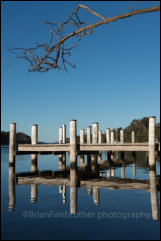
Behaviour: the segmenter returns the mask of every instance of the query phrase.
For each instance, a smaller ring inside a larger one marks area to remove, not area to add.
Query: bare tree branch
[[[121,15],[108,18],[105,18],[99,14],[93,11],[84,5],[80,4],[69,16],[67,20],[61,23],[55,23],[45,22],[46,25],[50,26],[51,29],[50,32],[51,35],[49,43],[38,44],[33,48],[11,48],[8,50],[15,54],[16,54],[16,58],[20,59],[24,59],[28,61],[30,66],[29,71],[34,71],[43,72],[47,71],[51,69],[65,69],[67,72],[67,64],[75,68],[75,64],[70,63],[66,58],[71,55],[72,50],[82,38],[84,36],[91,34],[95,28],[100,26],[104,24],[107,24],[126,18],[136,15],[148,13],[153,12],[160,11],[160,6],[158,6],[147,8],[136,10],[122,14]],[[82,8],[96,16],[102,20],[90,25],[85,24],[85,22],[81,21],[78,15],[78,9]],[[77,29],[72,32],[68,34],[64,35],[64,27],[70,24],[71,24]],[[69,47],[69,41],[67,41],[71,39],[75,39],[74,43]],[[41,48],[41,54],[39,52]],[[45,53],[42,55],[42,51]]]
[[[97,13],[88,8],[88,7],[81,4],[78,5],[78,6],[72,13],[69,17],[70,19],[72,15],[76,14],[76,13],[79,9],[80,8],[84,8],[85,9],[94,15],[102,19],[103,20],[105,20],[105,18]]]

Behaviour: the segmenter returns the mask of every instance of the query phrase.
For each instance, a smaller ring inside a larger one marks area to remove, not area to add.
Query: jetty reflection
[[[9,211],[14,211],[16,204],[16,185],[24,185],[29,184],[31,187],[30,203],[36,203],[38,199],[38,185],[50,185],[57,186],[59,194],[62,195],[62,201],[64,204],[67,202],[66,191],[67,186],[71,187],[70,188],[70,213],[75,214],[79,211],[77,207],[78,193],[78,188],[83,188],[87,190],[87,196],[93,195],[93,201],[94,205],[101,205],[100,190],[101,188],[115,190],[131,190],[140,189],[145,190],[150,193],[151,206],[152,210],[152,216],[153,220],[159,220],[158,192],[159,188],[160,180],[156,175],[155,167],[149,169],[149,180],[141,180],[136,178],[136,160],[135,153],[133,153],[133,158],[131,161],[127,161],[122,153],[120,159],[115,160],[115,155],[118,158],[118,153],[108,153],[108,160],[102,160],[102,154],[101,153],[84,156],[82,155],[80,158],[80,166],[78,167],[75,163],[69,166],[66,165],[66,153],[60,153],[58,159],[59,157],[59,163],[57,171],[39,171],[37,164],[37,154],[31,155],[31,172],[21,173],[15,174],[15,166],[10,164],[9,169]],[[126,168],[130,163],[131,169],[132,167],[133,178],[126,178]],[[115,176],[115,172],[118,167],[120,171],[120,178]]]

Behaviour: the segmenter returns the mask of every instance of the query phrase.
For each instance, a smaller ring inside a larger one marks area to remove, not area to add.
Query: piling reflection
[[[121,169],[121,178],[124,179],[125,177],[125,165],[124,161],[123,161]]]
[[[62,194],[63,202],[64,205],[66,202],[66,187],[64,184],[63,186],[59,186],[59,194]]]
[[[90,172],[91,168],[91,155],[87,155],[87,162],[86,167]]]
[[[70,169],[70,213],[72,214],[76,214],[77,212],[77,173],[76,168],[72,167]]]
[[[111,177],[111,166],[109,166],[109,168],[107,170],[107,178],[110,177]]]
[[[158,190],[158,180],[156,176],[156,168],[152,167],[149,168],[149,180],[142,180],[136,179],[136,171],[137,163],[136,156],[133,152],[132,157],[132,161],[128,162],[124,155],[121,155],[121,159],[117,160],[116,161],[114,153],[111,158],[111,152],[108,156],[110,155],[110,159],[97,163],[98,154],[87,154],[87,161],[85,164],[85,157],[83,157],[84,163],[83,161],[84,168],[78,167],[77,162],[73,163],[69,166],[66,166],[66,156],[62,152],[59,156],[59,164],[58,171],[47,171],[46,175],[42,175],[40,171],[37,170],[37,156],[32,156],[31,161],[31,173],[17,174],[17,184],[21,185],[30,184],[31,188],[30,203],[36,203],[38,198],[38,184],[57,185],[59,188],[59,192],[62,196],[63,204],[67,203],[66,190],[68,185],[70,189],[70,213],[76,215],[77,211],[78,187],[85,188],[87,191],[87,195],[93,197],[93,205],[101,205],[100,198],[100,189],[103,188],[114,190],[113,189],[117,190],[122,189],[130,190],[137,189],[144,189],[150,192],[152,215],[153,220],[159,220]],[[9,170],[9,211],[14,211],[15,207],[16,200],[15,189],[15,165],[10,163]],[[132,170],[132,179],[126,178],[126,168],[128,165],[130,162]],[[118,178],[118,172],[116,172],[117,168],[121,168],[121,172]],[[151,158],[151,153],[148,157]],[[117,153],[117,157],[119,156]]]
[[[62,154],[59,154],[59,170],[62,170],[63,168],[63,158]]]
[[[88,195],[89,197],[92,193],[92,189],[90,188],[88,188]]]
[[[63,153],[62,160],[62,169],[65,170],[66,168],[66,153]]]
[[[99,204],[100,206],[100,197],[99,188],[98,187],[94,187],[93,190],[93,198],[94,204],[98,206]]]
[[[80,155],[80,167],[84,167],[85,162],[84,157],[84,155]]]
[[[151,169],[149,170],[150,186],[150,196],[151,200],[152,216],[153,220],[159,220],[159,212],[158,197],[157,189],[156,176],[156,171],[154,167],[153,169]]]
[[[60,154],[59,155],[59,170],[61,171],[65,171],[66,167],[66,153],[62,153]]]
[[[66,202],[66,186],[64,184],[62,190],[63,204],[67,203]]]
[[[113,165],[111,168],[111,177],[114,177],[115,175],[115,167]]]
[[[136,178],[136,162],[133,162],[133,176],[135,180]]]
[[[37,161],[37,154],[32,154],[31,157],[31,170],[32,172],[36,172],[38,170]]]
[[[11,165],[9,167],[9,204],[8,208],[9,212],[10,212],[14,211],[16,203],[16,199],[15,188],[15,164]]]
[[[32,203],[36,203],[37,201],[37,195],[38,191],[37,188],[37,184],[31,184],[31,195],[30,202]]]
[[[91,157],[91,168],[93,173],[95,173],[97,170],[97,154],[92,154]]]
[[[37,189],[37,185],[35,184],[31,184],[31,193],[30,202],[32,203],[36,203],[37,201],[37,193],[38,193]],[[32,154],[31,157],[31,172],[37,172],[38,168],[37,163],[38,159],[37,161],[37,154]]]
[[[98,159],[98,163],[101,163],[102,159],[102,152],[99,152]]]

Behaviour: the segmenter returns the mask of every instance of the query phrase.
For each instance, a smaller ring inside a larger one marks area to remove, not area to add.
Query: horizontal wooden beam
[[[129,143],[120,144],[116,143],[118,144],[84,144],[80,145],[80,151],[149,151],[149,147],[148,143],[137,143],[133,144]]]
[[[149,151],[149,147],[148,143],[137,143],[133,144],[129,143],[126,143],[122,144],[119,143],[115,144],[83,144],[77,145],[77,150],[83,152],[105,151]],[[70,150],[70,144],[33,144],[35,145],[29,144],[19,144],[17,148],[17,151],[20,155],[20,152],[28,152],[32,153],[46,152],[69,152]]]
[[[29,144],[19,144],[17,150],[19,152],[47,152],[59,152],[59,151],[61,152],[66,151],[66,152],[70,151],[70,144],[33,144],[35,145]]]

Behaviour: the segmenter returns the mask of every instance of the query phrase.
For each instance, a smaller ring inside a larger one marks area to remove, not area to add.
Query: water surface
[[[1,148],[1,164],[2,170],[1,174],[2,200],[1,208],[2,212],[2,239],[9,240],[25,240],[29,239],[42,240],[51,240],[55,239],[60,240],[80,240],[85,239],[92,240],[134,240],[138,239],[143,240],[159,240],[160,236],[160,224],[159,217],[156,218],[160,208],[160,193],[156,188],[156,176],[160,174],[160,162],[157,161],[156,171],[150,172],[148,166],[148,156],[144,153],[136,153],[135,159],[130,153],[126,153],[124,162],[119,162],[109,166],[107,159],[107,153],[103,153],[102,157],[104,168],[91,169],[93,174],[93,178],[85,175],[85,171],[78,169],[68,169],[66,176],[59,177],[61,181],[58,185],[46,184],[22,184],[14,183],[12,175],[14,169],[10,168],[10,175],[9,177],[8,148]],[[59,156],[49,155],[38,156],[38,170],[41,171],[45,170],[56,171],[60,168]],[[31,172],[31,155],[16,156],[16,162],[15,173]],[[109,178],[109,180],[113,180],[114,184],[108,187],[98,187],[94,185],[92,187],[80,185],[78,181],[79,175],[84,180],[92,181],[105,178]],[[121,188],[118,180],[150,180],[149,188],[129,188],[129,182]],[[65,180],[71,177],[70,185],[60,185],[62,180]],[[67,154],[67,166],[69,166],[69,158]],[[78,158],[78,167],[80,164],[80,158]],[[85,164],[87,161],[87,157],[85,157]],[[49,178],[47,175],[44,180]]]

